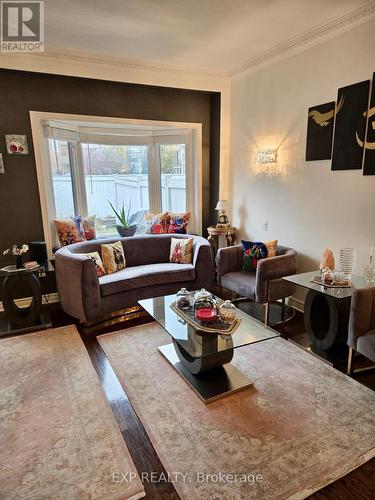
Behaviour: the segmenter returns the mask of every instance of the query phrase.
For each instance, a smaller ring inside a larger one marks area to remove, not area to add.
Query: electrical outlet
[[[263,225],[263,227],[264,231],[268,231],[268,220],[266,220]]]

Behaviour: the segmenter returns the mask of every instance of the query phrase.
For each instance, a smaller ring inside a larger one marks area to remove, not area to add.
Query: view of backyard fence
[[[108,200],[112,202],[115,207],[120,208],[124,204],[126,209],[131,203],[131,212],[143,209],[149,210],[149,198],[148,175],[128,174],[117,174],[113,175],[98,175],[86,176],[86,190],[88,209],[88,214],[95,215],[100,219],[113,219],[113,213],[109,205]],[[161,187],[162,211],[180,212],[185,211],[186,207],[185,175],[175,174],[161,174]],[[70,175],[53,175],[53,183],[56,211],[58,217],[69,217],[75,214],[72,196],[72,181]]]

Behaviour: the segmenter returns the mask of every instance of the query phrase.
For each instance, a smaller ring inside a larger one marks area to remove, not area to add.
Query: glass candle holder
[[[177,307],[182,310],[185,310],[190,309],[191,305],[191,301],[190,294],[186,289],[187,288],[183,288],[176,294],[177,298]]]
[[[217,309],[216,302],[210,293],[205,290],[206,289],[202,289],[195,295],[194,310],[195,318],[199,321],[208,323],[216,321],[217,317]]]
[[[219,309],[219,313],[220,319],[223,323],[231,324],[232,323],[236,320],[236,309],[234,305],[228,300],[225,300],[221,305]]]

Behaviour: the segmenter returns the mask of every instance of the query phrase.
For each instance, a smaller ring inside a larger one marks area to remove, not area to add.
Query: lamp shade
[[[217,204],[215,209],[219,211],[226,210],[227,210],[228,206],[228,204],[227,200],[219,200]]]

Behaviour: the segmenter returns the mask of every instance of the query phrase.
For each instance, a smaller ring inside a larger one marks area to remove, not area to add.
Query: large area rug
[[[12,500],[37,499],[91,500],[139,498],[144,497],[144,490],[110,408],[106,401],[99,381],[79,334],[74,325],[38,333],[0,339],[0,499]],[[121,483],[117,480],[121,473],[135,473],[134,481]]]
[[[344,475],[375,456],[375,393],[337,371],[290,343],[279,338],[237,349],[232,362],[255,383],[255,387],[205,406],[157,350],[158,346],[170,342],[170,337],[155,323],[98,337],[102,346],[142,422],[164,466],[181,497],[185,499],[298,499],[303,498]]]

